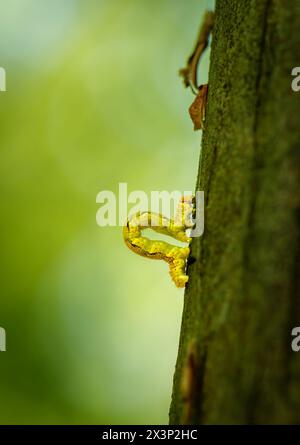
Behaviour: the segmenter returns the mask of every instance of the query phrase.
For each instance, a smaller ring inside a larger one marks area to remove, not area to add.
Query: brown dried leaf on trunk
[[[185,68],[183,68],[179,71],[179,75],[183,77],[184,85],[187,87],[191,87],[191,90],[196,94],[198,94],[199,89],[197,81],[197,71],[200,60],[204,52],[208,45],[209,41],[209,36],[212,31],[214,23],[214,12],[210,11],[206,11],[201,25],[200,30],[195,47],[191,55],[188,60]]]
[[[194,124],[194,131],[198,130],[202,128],[202,123],[204,119],[207,100],[208,88],[208,84],[204,84],[206,85],[201,85],[199,88],[199,92],[196,97],[189,109],[189,113],[192,120]]]

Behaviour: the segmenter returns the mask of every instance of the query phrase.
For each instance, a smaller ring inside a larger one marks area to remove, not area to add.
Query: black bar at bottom
[[[100,441],[120,440],[126,443],[135,443],[146,440],[173,440],[177,440],[203,441],[203,443],[211,443],[211,440],[219,437],[223,440],[226,435],[230,440],[236,436],[240,439],[250,439],[262,438],[265,434],[268,439],[274,434],[277,440],[281,438],[286,442],[288,433],[292,432],[298,435],[300,431],[300,426],[284,426],[280,425],[270,426],[244,426],[240,425],[236,426],[231,425],[227,426],[187,426],[145,425],[35,425],[0,425],[0,443],[7,443],[3,439],[16,440],[30,439],[32,441],[36,439],[40,444],[50,440],[64,439],[68,441],[74,440],[84,443],[96,443]]]

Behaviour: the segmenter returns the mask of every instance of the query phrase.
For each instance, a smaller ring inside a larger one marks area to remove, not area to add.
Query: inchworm
[[[188,280],[186,273],[186,265],[190,250],[189,246],[183,247],[174,246],[164,241],[149,240],[149,238],[142,236],[142,231],[149,228],[161,234],[170,236],[179,241],[184,242],[189,244],[191,240],[186,234],[186,230],[193,227],[192,217],[193,213],[193,197],[189,196],[185,196],[180,200],[175,217],[174,219],[169,219],[157,213],[149,212],[139,212],[127,220],[127,224],[123,229],[123,236],[127,246],[136,253],[147,258],[154,259],[161,259],[169,263],[169,269],[171,277],[177,287],[184,287]]]

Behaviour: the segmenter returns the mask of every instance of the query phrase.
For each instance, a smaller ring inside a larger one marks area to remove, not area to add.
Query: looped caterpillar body
[[[127,220],[127,224],[123,228],[123,235],[125,243],[131,250],[140,255],[152,259],[160,259],[168,262],[171,277],[177,287],[184,287],[188,280],[188,277],[185,272],[187,259],[190,253],[189,247],[178,247],[163,241],[150,240],[149,238],[142,236],[142,231],[148,228],[150,228],[159,233],[165,235],[170,236],[179,241],[188,243],[192,240],[186,235],[186,230],[193,227],[192,217],[193,211],[193,197],[189,196],[184,196],[179,203],[176,214],[174,219],[169,219],[160,214],[151,212],[139,212]]]

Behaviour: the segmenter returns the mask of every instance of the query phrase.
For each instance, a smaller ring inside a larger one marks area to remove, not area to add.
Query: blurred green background
[[[7,332],[7,352],[0,354],[0,423],[167,423],[173,376],[179,336],[184,292],[171,283],[166,263],[147,260],[131,253],[123,243],[121,228],[99,227],[96,223],[96,194],[102,190],[118,191],[118,182],[127,182],[129,191],[136,190],[194,190],[199,156],[200,134],[194,132],[187,110],[193,99],[189,90],[185,90],[177,74],[193,47],[204,9],[213,6],[211,1],[191,0],[106,0],[101,1],[51,0],[2,0],[0,22],[0,65],[7,71],[7,92],[0,94],[1,142],[1,291],[0,324]],[[202,66],[202,83],[207,79],[208,53]]]

